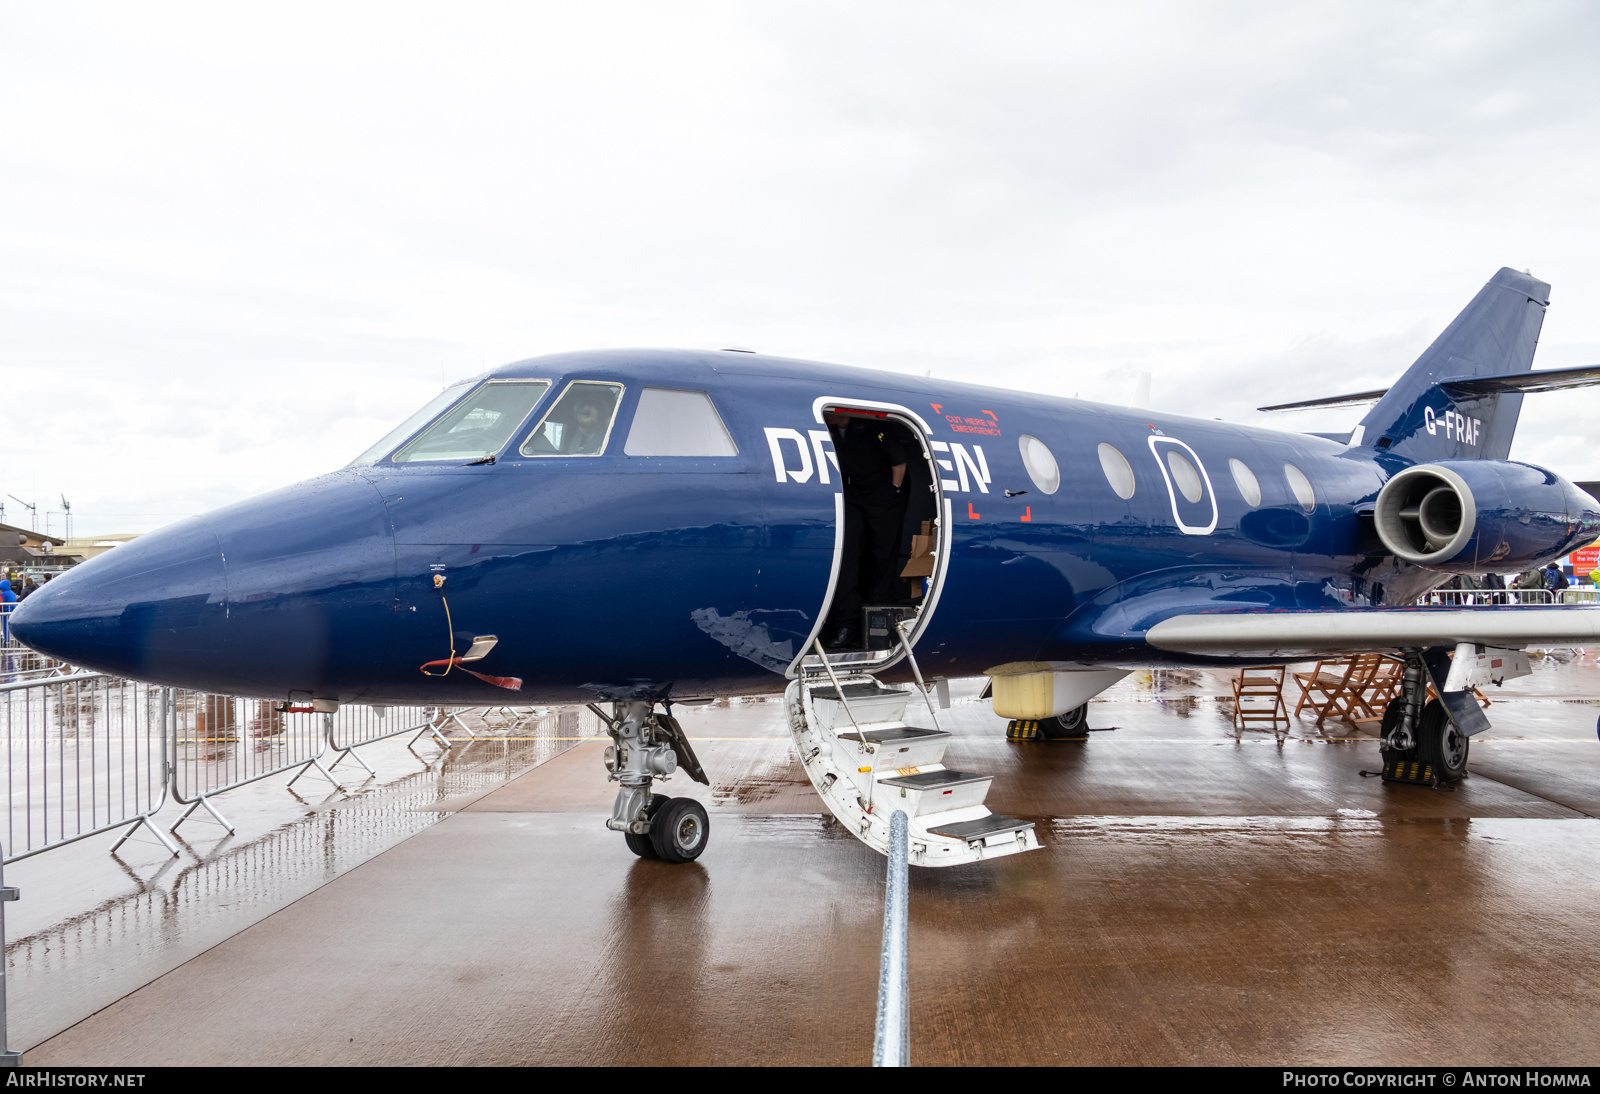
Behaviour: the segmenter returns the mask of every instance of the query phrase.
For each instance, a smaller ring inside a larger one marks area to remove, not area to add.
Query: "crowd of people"
[[[1514,576],[1508,585],[1505,575],[1495,573],[1456,576],[1437,588],[1436,592],[1458,591],[1487,593],[1482,602],[1505,604],[1518,602],[1517,592],[1541,590],[1556,594],[1565,589],[1584,586],[1585,580],[1591,585],[1600,584],[1596,579],[1600,571],[1570,578],[1558,563],[1552,562],[1543,567],[1536,567]],[[1469,602],[1480,598],[1462,597]]]
[[[24,600],[51,578],[47,573],[37,581],[32,577],[0,569],[0,643],[10,642],[9,627],[9,614],[20,601]]]

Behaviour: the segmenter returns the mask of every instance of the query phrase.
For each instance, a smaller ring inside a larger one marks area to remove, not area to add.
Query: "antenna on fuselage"
[[[1144,371],[1139,373],[1135,386],[1133,396],[1127,405],[1131,408],[1140,409],[1147,409],[1149,404],[1151,383],[1151,372]]]

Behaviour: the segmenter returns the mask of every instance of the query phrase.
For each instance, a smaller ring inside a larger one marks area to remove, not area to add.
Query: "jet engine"
[[[1386,547],[1398,558],[1430,569],[1458,573],[1522,570],[1560,556],[1600,535],[1600,503],[1560,476],[1529,464],[1494,460],[1458,460],[1411,466],[1393,475],[1376,496],[1376,531]]]

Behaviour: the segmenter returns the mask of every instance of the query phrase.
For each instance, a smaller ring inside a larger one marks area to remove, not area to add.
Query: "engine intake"
[[[1480,573],[1490,569],[1519,570],[1556,557],[1600,535],[1600,503],[1559,476],[1535,466],[1507,461],[1471,460],[1418,465],[1397,472],[1378,493],[1375,512],[1376,530],[1385,547],[1402,560],[1445,572]]]

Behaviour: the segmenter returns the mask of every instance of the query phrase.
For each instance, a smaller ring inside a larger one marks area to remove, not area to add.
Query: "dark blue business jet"
[[[1502,268],[1392,388],[1289,406],[1374,405],[1350,436],[1295,433],[737,351],[602,350],[529,358],[448,388],[344,469],[149,534],[72,570],[22,603],[12,623],[23,643],[72,663],[150,682],[335,710],[338,703],[593,704],[616,740],[605,761],[621,787],[610,823],[638,854],[684,862],[704,848],[709,824],[698,802],[650,793],[654,781],[679,770],[706,781],[671,704],[785,691],[801,760],[830,809],[872,846],[885,846],[888,803],[912,813],[912,861],[935,866],[1037,847],[1030,824],[983,808],[989,777],[946,769],[934,698],[948,678],[987,674],[993,705],[1017,736],[1081,736],[1086,702],[1137,667],[1259,665],[1346,652],[1385,650],[1404,660],[1404,689],[1382,721],[1384,771],[1392,780],[1433,782],[1462,774],[1470,736],[1488,725],[1468,685],[1520,669],[1525,646],[1600,644],[1600,611],[1555,607],[1416,609],[1417,598],[1454,575],[1526,570],[1600,537],[1600,503],[1554,472],[1508,459],[1523,394],[1600,383],[1600,366],[1530,372],[1550,286],[1524,273]],[[934,727],[906,725],[912,699]]]

